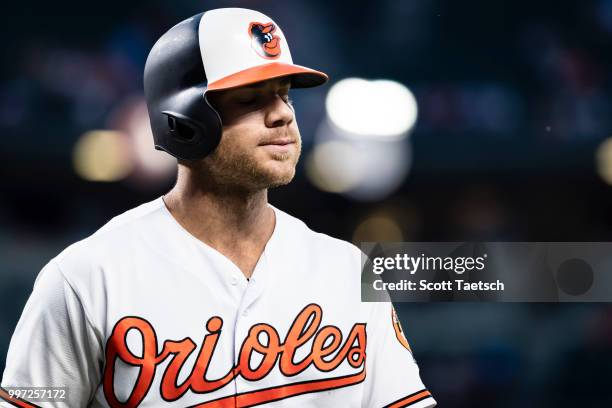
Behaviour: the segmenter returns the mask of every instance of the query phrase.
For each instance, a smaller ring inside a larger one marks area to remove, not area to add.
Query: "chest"
[[[122,291],[109,299],[108,307],[103,384],[97,397],[112,406],[156,406],[162,403],[171,406],[218,404],[213,406],[251,406],[255,404],[267,404],[271,406],[295,406],[298,398],[300,406],[331,406],[341,398],[343,406],[349,406],[352,398],[358,406],[359,384],[364,380],[367,334],[359,300],[359,293],[347,283],[343,286],[323,271],[313,272],[313,263],[295,263],[286,269],[279,269],[263,258],[258,264],[252,279],[247,281],[238,269],[221,262],[214,273],[206,269],[179,268],[169,263],[159,262],[153,273],[147,267],[132,274],[130,287],[138,287],[139,291]],[[159,272],[161,265],[166,273]]]

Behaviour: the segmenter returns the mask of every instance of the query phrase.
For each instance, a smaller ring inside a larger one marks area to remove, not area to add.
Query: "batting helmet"
[[[201,13],[181,22],[166,32],[155,44],[148,55],[144,72],[144,90],[156,149],[163,150],[180,159],[190,160],[202,158],[214,150],[221,138],[222,125],[220,116],[207,99],[207,93],[241,86],[277,77],[291,76],[293,88],[318,86],[328,80],[324,73],[293,64],[288,45],[280,27],[264,14],[252,10],[237,8],[224,8]]]

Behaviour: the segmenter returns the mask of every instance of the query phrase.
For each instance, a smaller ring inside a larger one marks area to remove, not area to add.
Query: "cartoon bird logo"
[[[276,30],[276,26],[272,23],[267,23],[251,22],[248,31],[251,38],[251,47],[262,57],[268,59],[275,59],[279,57],[281,53],[280,43],[281,39],[278,35],[274,34]]]

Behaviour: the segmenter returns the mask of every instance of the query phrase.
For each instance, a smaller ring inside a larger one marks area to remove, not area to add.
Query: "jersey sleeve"
[[[85,407],[93,397],[100,381],[103,361],[103,348],[101,340],[91,324],[79,298],[53,260],[43,268],[36,280],[33,291],[27,302],[11,340],[0,390],[0,406],[5,407],[21,406],[60,407]],[[6,387],[66,387],[65,397],[63,401],[42,402],[30,401],[32,405],[17,405],[24,402],[6,402]]]
[[[427,408],[437,406],[431,394],[422,383],[419,374],[419,369],[413,357],[410,346],[405,337],[395,311],[391,302],[373,303],[370,317],[367,324],[366,373],[362,407],[383,407],[398,408],[402,407],[419,408]]]

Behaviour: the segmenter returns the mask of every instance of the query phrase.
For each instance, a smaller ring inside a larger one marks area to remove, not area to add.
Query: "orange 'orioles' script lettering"
[[[306,393],[338,388],[359,383],[365,378],[366,340],[366,323],[355,323],[343,344],[341,330],[334,326],[321,327],[322,311],[318,304],[310,304],[300,312],[290,327],[283,341],[274,327],[262,323],[252,326],[242,345],[236,366],[232,367],[223,377],[216,379],[206,379],[207,371],[222,330],[223,320],[215,315],[208,320],[206,328],[209,333],[204,338],[191,373],[182,383],[178,383],[179,373],[185,362],[196,349],[196,345],[189,337],[179,341],[166,340],[159,355],[156,333],[151,324],[143,318],[131,316],[125,317],[117,322],[107,343],[103,387],[105,396],[111,407],[137,407],[146,396],[153,382],[157,366],[165,360],[171,358],[162,376],[160,391],[162,398],[167,401],[176,401],[189,390],[195,393],[207,393],[220,389],[239,376],[251,381],[261,380],[268,375],[277,363],[282,374],[288,377],[297,375],[312,365],[322,372],[331,372],[345,360],[354,368],[363,368],[357,374],[300,383],[286,384],[278,387],[236,395],[202,403],[197,407],[228,406],[246,407]],[[117,358],[128,365],[140,368],[130,395],[124,403],[118,400],[114,388],[114,369]],[[137,330],[142,338],[142,356],[136,356],[128,348],[127,335],[130,330]],[[295,352],[312,338],[311,351],[300,361],[294,362]],[[264,356],[258,366],[252,367],[250,363],[253,352]],[[259,342],[261,332],[265,334],[266,344]]]

